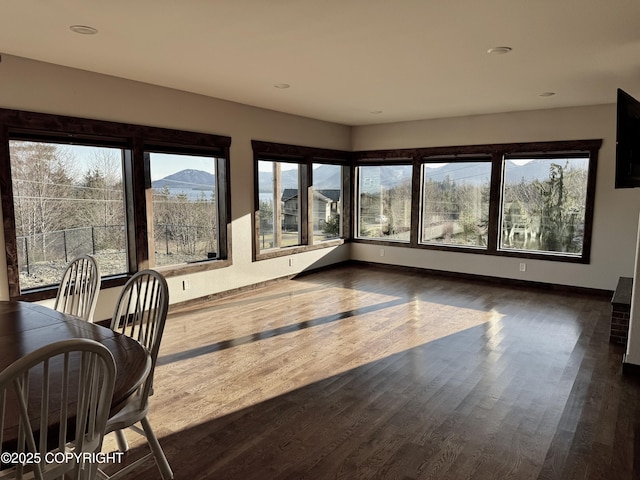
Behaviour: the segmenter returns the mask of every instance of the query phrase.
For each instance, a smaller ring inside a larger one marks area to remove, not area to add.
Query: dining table
[[[114,357],[116,368],[115,386],[111,405],[110,416],[118,412],[126,403],[128,399],[144,381],[151,368],[151,360],[148,351],[139,342],[132,338],[114,331],[109,328],[89,322],[69,314],[63,313],[43,305],[22,301],[0,301],[0,371],[18,359],[46,345],[59,341],[77,338],[85,338],[95,340],[107,347]],[[10,447],[16,440],[11,432],[15,432],[15,425],[5,424],[2,447]],[[53,370],[50,375],[57,375]],[[11,418],[10,414],[5,418]]]

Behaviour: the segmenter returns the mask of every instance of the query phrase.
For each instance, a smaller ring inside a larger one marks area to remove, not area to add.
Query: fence
[[[110,225],[106,226],[96,226],[82,227],[21,237],[17,237],[18,260],[21,270],[30,273],[30,266],[39,263],[51,261],[63,261],[67,263],[76,256],[83,254],[93,254],[107,250],[124,250],[126,243],[124,225]]]
[[[168,255],[175,253],[196,256],[202,256],[206,257],[207,252],[217,252],[217,229],[214,227],[206,227],[176,224],[154,224],[155,239],[154,237],[156,252],[162,252]]]
[[[82,227],[28,236],[17,237],[18,259],[21,271],[30,274],[33,265],[45,262],[60,262],[65,264],[77,256],[84,254],[98,254],[108,251],[126,252],[126,234],[124,225],[109,225]],[[156,250],[166,254],[181,254],[191,257],[208,258],[217,251],[217,228],[182,225],[156,224],[154,228],[155,232],[155,244]]]

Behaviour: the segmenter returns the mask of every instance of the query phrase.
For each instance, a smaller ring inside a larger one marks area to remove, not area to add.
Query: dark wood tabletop
[[[118,412],[145,378],[151,364],[150,358],[145,348],[135,340],[106,328],[38,304],[18,301],[0,301],[0,371],[18,359],[44,346],[58,341],[76,338],[86,338],[95,340],[106,346],[113,355],[116,365],[116,376],[111,413]],[[5,438],[3,443],[10,439]]]

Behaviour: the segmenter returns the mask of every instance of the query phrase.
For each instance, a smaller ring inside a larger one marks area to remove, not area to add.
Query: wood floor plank
[[[177,479],[274,480],[382,479],[386,480],[449,479],[608,479],[623,480],[640,478],[640,379],[621,374],[622,347],[609,344],[610,301],[606,298],[454,279],[397,270],[349,265],[330,269],[170,313],[159,358],[149,416]],[[151,463],[128,476],[129,479],[158,479],[156,466]],[[126,459],[140,457],[145,447],[131,435],[132,448]],[[112,439],[107,439],[105,450],[115,447]]]

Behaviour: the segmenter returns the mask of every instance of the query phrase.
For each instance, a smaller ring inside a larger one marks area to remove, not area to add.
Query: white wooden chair
[[[163,480],[173,479],[173,472],[147,418],[149,406],[148,396],[152,394],[154,371],[168,309],[168,289],[166,281],[162,275],[152,270],[144,270],[133,275],[123,288],[118,300],[110,327],[115,331],[129,336],[137,340],[149,350],[152,364],[150,371],[144,383],[128,401],[124,408],[107,421],[106,433],[115,432],[119,451],[127,451],[128,445],[123,430],[128,428],[145,437],[150,448],[151,452],[110,476],[101,471],[100,478],[117,479],[126,474],[151,457],[154,458]],[[138,422],[142,428],[138,427]]]
[[[0,478],[22,479],[33,478],[40,480],[60,479],[90,480],[96,478],[98,464],[93,461],[101,450],[105,428],[111,406],[116,370],[113,356],[105,346],[93,340],[80,338],[53,343],[41,348],[17,360],[0,373],[0,452],[5,434],[10,446],[1,457],[4,463],[7,454],[22,452],[27,465],[19,464],[0,469]],[[73,452],[79,456],[64,456]]]
[[[83,255],[74,259],[66,268],[63,274],[53,308],[61,312],[70,314],[79,317],[88,321],[93,321],[93,316],[97,303],[98,296],[100,288],[100,273],[98,265],[95,259],[89,255]]]

